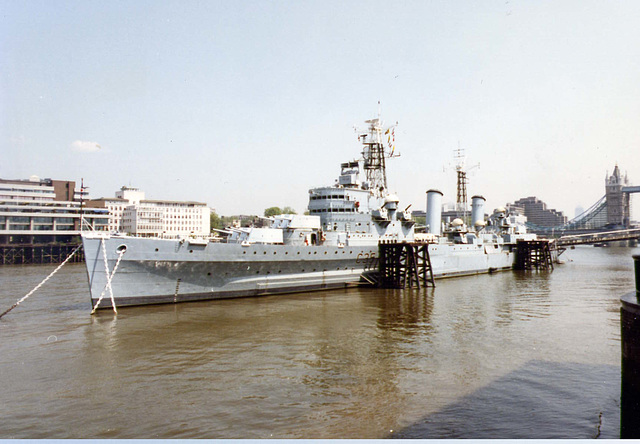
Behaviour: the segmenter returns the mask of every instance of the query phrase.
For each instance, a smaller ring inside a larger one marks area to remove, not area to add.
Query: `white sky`
[[[34,175],[64,180],[85,180],[93,197],[112,196],[123,184],[142,188],[149,198],[205,201],[221,214],[261,214],[269,205],[290,206],[304,212],[309,187],[333,184],[341,162],[357,157],[360,149],[352,126],[377,115],[379,100],[385,122],[399,122],[395,140],[402,156],[389,162],[389,189],[398,193],[402,203],[424,210],[426,189],[439,187],[447,200],[455,200],[455,170],[442,168],[453,163],[453,152],[459,145],[466,150],[469,165],[480,164],[470,175],[469,195],[483,194],[492,208],[533,194],[571,218],[577,205],[587,208],[604,194],[604,177],[618,163],[634,184],[640,185],[640,1],[626,1],[217,1],[30,1],[0,0],[0,177],[14,180]],[[640,219],[640,198],[635,197],[634,218]]]

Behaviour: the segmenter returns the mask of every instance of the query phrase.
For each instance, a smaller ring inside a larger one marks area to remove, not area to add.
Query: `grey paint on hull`
[[[176,241],[154,241],[131,238],[115,238],[111,239],[84,239],[84,243],[91,296],[95,303],[103,291],[107,282],[102,249],[102,241],[106,248],[109,269],[113,270],[118,258],[117,249],[124,244],[128,247],[111,282],[117,305],[128,305],[235,297],[340,287],[358,282],[363,271],[376,267],[377,247],[296,247],[280,245],[253,245],[246,247],[236,244],[210,244],[206,246],[185,246]],[[100,306],[109,298],[108,292]]]
[[[154,304],[253,296],[338,288],[360,283],[363,272],[377,269],[378,246],[319,246],[251,245],[212,243],[206,245],[196,245],[178,241],[115,237],[102,239],[83,237],[92,304],[94,305],[104,290],[107,281],[102,248],[104,243],[110,271],[114,268],[118,258],[118,251],[124,245],[126,250],[111,283],[117,306]],[[470,275],[511,268],[515,256],[509,245],[489,249],[475,245],[431,245],[430,252],[435,278]],[[106,292],[100,308],[107,308],[112,305]]]

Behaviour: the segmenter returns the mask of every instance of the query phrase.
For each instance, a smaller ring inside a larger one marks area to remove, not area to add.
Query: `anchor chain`
[[[105,270],[107,282],[96,304],[90,313],[94,315],[100,303],[104,297],[106,292],[109,291],[111,301],[113,310],[117,315],[117,311],[112,288],[111,283],[112,279],[114,276],[124,254],[126,250],[119,251],[119,255],[115,265],[111,273],[109,271],[106,250],[105,243],[106,242],[102,241],[102,247]]]
[[[70,255],[51,273],[41,282],[33,289],[27,294],[10,307],[10,308],[1,314],[0,313],[0,318],[1,318],[15,308],[30,296],[42,286],[48,280],[66,264],[77,251],[79,251],[82,246],[83,245],[79,245],[76,249],[74,249]]]

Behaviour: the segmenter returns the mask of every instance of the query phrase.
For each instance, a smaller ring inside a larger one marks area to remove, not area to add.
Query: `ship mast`
[[[359,137],[363,145],[363,167],[369,188],[376,195],[383,197],[387,192],[386,157],[393,157],[394,147],[391,142],[395,137],[392,127],[386,130],[385,135],[388,135],[388,144],[390,149],[393,148],[388,155],[385,151],[385,144],[383,138],[383,130],[382,123],[379,117],[378,118],[365,121],[365,123],[369,124],[368,133],[360,134]]]
[[[467,207],[467,192],[466,190],[467,180],[465,168],[465,163],[466,159],[464,155],[464,151],[459,147],[455,152],[457,179],[457,193],[456,210],[457,216],[465,220]]]
[[[468,182],[466,164],[466,157],[463,149],[458,146],[458,150],[454,150],[454,157],[456,161],[457,183],[456,215],[461,218],[466,222],[468,210],[467,187]],[[479,163],[471,167],[469,170],[479,167]]]

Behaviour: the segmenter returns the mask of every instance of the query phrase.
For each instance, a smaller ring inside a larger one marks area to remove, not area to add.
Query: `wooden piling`
[[[379,286],[386,288],[394,288],[399,289],[424,286],[435,286],[428,248],[428,244],[420,243],[409,243],[383,242],[379,244]]]
[[[0,265],[15,265],[60,263],[64,261],[74,249],[78,247],[78,244],[69,243],[67,244],[10,244],[0,245]],[[79,249],[70,262],[80,262],[84,261],[83,249]]]
[[[516,247],[516,259],[514,265],[514,269],[525,270],[530,270],[535,268],[537,270],[553,270],[554,267],[550,248],[548,240],[518,240]]]

